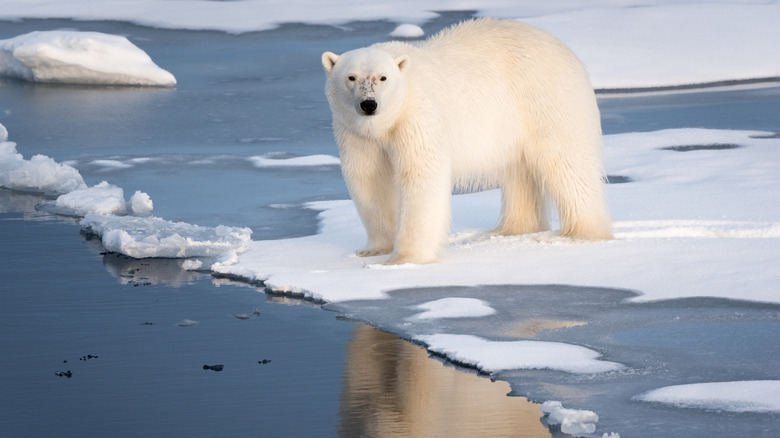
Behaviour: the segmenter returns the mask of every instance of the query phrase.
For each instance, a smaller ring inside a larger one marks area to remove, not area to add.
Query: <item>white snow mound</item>
[[[671,386],[649,391],[634,398],[641,401],[665,403],[681,407],[736,412],[780,413],[780,380],[769,380],[767,381],[740,381],[703,383]]]
[[[547,416],[547,423],[550,425],[560,425],[562,432],[576,437],[581,436],[586,436],[595,432],[596,424],[599,419],[598,415],[591,411],[563,408],[562,403],[558,401],[546,401],[540,408],[543,413]]]
[[[37,31],[5,40],[0,40],[0,76],[7,76],[32,82],[91,85],[121,85],[175,87],[176,78],[169,72],[158,67],[147,54],[124,37],[96,32],[58,31]]]
[[[52,195],[57,195],[86,187],[82,177],[77,170],[70,166],[58,163],[49,157],[42,155],[35,155],[30,160],[26,160],[16,151],[16,143],[7,141],[8,135],[6,128],[0,123],[0,186],[14,190]]]
[[[558,342],[528,341],[492,341],[471,335],[449,334],[420,335],[414,339],[426,344],[429,351],[444,355],[454,361],[473,366],[482,371],[490,373],[510,369],[547,369],[579,374],[588,374],[614,371],[624,368],[623,364],[600,360],[598,352],[584,347]]]

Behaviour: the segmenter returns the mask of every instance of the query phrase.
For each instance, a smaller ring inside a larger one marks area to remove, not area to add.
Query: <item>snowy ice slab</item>
[[[149,218],[92,214],[87,214],[79,224],[86,231],[100,236],[104,247],[109,251],[121,253],[136,258],[152,258],[220,257],[228,254],[238,253],[246,250],[251,237],[251,229],[223,226],[205,227],[184,223],[172,222],[153,217]]]
[[[54,202],[52,213],[80,216],[84,216],[90,213],[95,213],[107,215],[124,215],[127,213],[126,204],[124,197],[124,192],[122,188],[104,181],[94,186],[76,190],[60,196]]]
[[[416,315],[413,318],[422,319],[456,318],[489,316],[497,312],[489,305],[485,301],[473,298],[464,298],[450,297],[421,304],[416,307],[425,311]]]
[[[605,156],[608,173],[630,177],[632,183],[608,185],[608,198],[614,221],[615,241],[579,242],[557,236],[554,232],[494,238],[483,234],[495,226],[502,205],[498,190],[453,196],[452,233],[446,255],[439,264],[398,266],[393,269],[369,269],[387,257],[355,258],[354,251],[365,246],[365,232],[352,201],[326,201],[307,204],[310,208],[321,211],[322,233],[302,238],[253,242],[237,263],[217,266],[214,271],[263,282],[274,291],[295,293],[330,302],[384,298],[388,291],[407,288],[499,284],[563,284],[635,290],[643,294],[633,300],[657,300],[704,296],[772,302],[780,301],[776,286],[780,281],[777,261],[780,256],[780,210],[775,196],[780,188],[780,140],[770,133],[697,129],[679,129],[654,132],[605,136]],[[733,149],[680,152],[664,149],[669,146],[715,143],[740,145]]]
[[[649,402],[658,402],[682,407],[735,412],[780,413],[780,380],[768,380],[766,381],[740,381],[705,383],[671,386],[653,390],[638,396],[634,399]]]
[[[575,436],[585,436],[594,432],[599,418],[594,412],[586,410],[568,409],[563,407],[561,402],[557,401],[548,401],[543,403],[540,409],[547,417],[547,423],[550,425],[560,425],[562,432]]]
[[[7,141],[7,129],[0,123],[0,186],[14,190],[52,195],[58,195],[86,187],[82,177],[77,170],[70,166],[58,163],[49,157],[42,155],[35,155],[29,160],[25,160],[22,155],[17,152],[15,143]]]
[[[573,373],[599,373],[618,370],[625,367],[621,364],[597,359],[601,354],[587,348],[563,343],[535,341],[491,341],[471,335],[443,334],[418,336],[414,339],[425,343],[429,350],[443,355],[457,362],[473,366],[485,372],[493,372],[512,369],[547,369]]]
[[[172,87],[177,84],[173,75],[157,66],[147,54],[124,37],[95,32],[59,31],[36,31],[9,39],[0,41],[0,76],[12,77],[32,82],[95,85],[123,85]]]
[[[267,167],[280,167],[327,166],[340,165],[340,161],[339,158],[329,155],[315,155],[287,158],[275,158],[272,156],[264,155],[266,156],[254,156],[249,158],[253,165],[260,168]]]

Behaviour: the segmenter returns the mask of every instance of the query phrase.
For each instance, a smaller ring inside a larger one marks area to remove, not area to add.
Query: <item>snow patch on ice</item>
[[[289,158],[274,158],[273,155],[265,155],[263,156],[253,156],[249,158],[253,165],[260,168],[267,167],[287,167],[310,166],[329,166],[340,165],[340,161],[339,158],[329,155],[313,155]]]
[[[90,162],[90,164],[103,167],[107,170],[111,170],[132,168],[133,166],[132,164],[124,163],[117,160],[102,159],[100,160],[94,160]]]
[[[596,426],[599,419],[598,415],[592,411],[563,408],[562,403],[558,401],[548,401],[543,403],[540,409],[547,417],[547,423],[550,425],[560,425],[561,432],[577,437],[586,436],[595,432]]]
[[[124,37],[96,32],[58,31],[36,31],[5,40],[0,40],[0,76],[6,76],[33,82],[96,85],[121,85],[173,87],[177,84],[174,76],[156,65],[147,54]]]
[[[425,34],[423,29],[418,25],[406,23],[398,26],[388,35],[395,38],[409,38],[409,39],[422,37]]]
[[[497,312],[491,307],[485,301],[473,298],[466,298],[450,297],[421,304],[415,307],[426,311],[413,316],[413,318],[420,319],[462,318],[466,317],[473,318],[491,315]]]
[[[735,412],[780,413],[780,380],[767,380],[763,381],[741,381],[702,383],[671,386],[653,390],[635,397],[636,400],[669,404],[680,407]]]
[[[129,201],[128,206],[128,210],[132,216],[151,216],[153,212],[153,202],[148,194],[140,191],[136,191]]]
[[[81,227],[87,232],[100,236],[104,247],[109,251],[121,253],[136,258],[144,258],[159,257],[163,258],[222,257],[227,253],[233,254],[247,250],[252,231],[248,228],[231,227],[220,225],[216,227],[205,227],[179,222],[173,222],[153,217],[149,218],[95,214],[88,214],[80,222]]]
[[[183,261],[182,266],[183,269],[188,271],[192,271],[200,269],[203,265],[203,261],[196,259],[188,259]]]
[[[30,160],[26,160],[16,151],[16,143],[8,141],[8,133],[5,127],[0,123],[0,186],[13,190],[51,195],[58,195],[86,187],[82,177],[76,169],[70,166],[58,163],[49,157],[42,155],[35,155]]]
[[[593,374],[619,370],[625,368],[622,364],[601,360],[599,353],[584,347],[564,343],[536,341],[492,341],[470,335],[448,334],[418,335],[415,340],[423,342],[429,350],[443,355],[457,362],[472,366],[482,371],[490,373],[510,369],[547,369],[579,374]]]
[[[76,216],[84,216],[90,213],[97,213],[107,215],[127,215],[127,209],[123,189],[104,181],[94,186],[76,190],[59,196],[54,203],[54,212],[61,214],[66,214]]]

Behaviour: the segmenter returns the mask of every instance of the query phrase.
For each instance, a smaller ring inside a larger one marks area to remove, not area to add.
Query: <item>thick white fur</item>
[[[611,239],[611,226],[604,193],[600,116],[593,90],[582,64],[569,49],[548,33],[524,23],[482,18],[458,24],[417,45],[398,42],[383,43],[337,55],[326,51],[321,58],[327,74],[326,93],[332,110],[334,132],[340,151],[344,176],[368,235],[368,246],[357,255],[366,256],[392,253],[389,263],[434,263],[442,253],[449,232],[451,188],[502,187],[501,219],[494,233],[512,235],[548,230],[545,200],[552,199],[558,207],[562,235],[578,239]],[[374,114],[366,115],[359,105],[365,100],[373,100],[378,104]]]

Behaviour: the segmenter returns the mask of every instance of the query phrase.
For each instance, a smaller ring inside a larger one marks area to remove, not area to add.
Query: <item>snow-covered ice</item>
[[[491,341],[471,335],[435,334],[415,337],[417,341],[424,342],[429,350],[440,354],[458,363],[474,367],[488,373],[511,369],[548,369],[579,374],[592,374],[620,370],[624,365],[599,359],[600,354],[587,348],[563,343],[532,341]]]
[[[157,66],[145,52],[133,44],[125,37],[95,32],[61,31],[36,31],[27,34],[0,41],[0,76],[7,76],[32,82],[92,85],[123,85],[172,87],[177,84],[173,75]]]
[[[60,214],[70,214],[76,216],[84,216],[90,213],[97,213],[107,215],[127,215],[126,203],[124,196],[124,192],[122,188],[104,181],[94,186],[69,192],[58,197],[54,203],[54,206]]]
[[[547,417],[547,423],[551,425],[560,425],[561,431],[576,437],[579,436],[586,436],[595,432],[596,426],[599,418],[597,414],[591,411],[564,408],[561,402],[557,401],[548,401],[543,403],[540,409]]]
[[[80,222],[82,229],[101,237],[103,246],[109,251],[121,253],[136,258],[148,258],[152,257],[167,258],[207,257],[214,258],[230,257],[235,253],[245,251],[251,238],[251,230],[247,228],[229,227],[221,225],[214,227],[203,227],[186,223],[167,221],[161,218],[106,215],[89,213]]]
[[[406,23],[397,26],[389,35],[389,36],[397,38],[418,38],[423,37],[425,33],[423,29],[419,26],[414,24]]]
[[[424,311],[416,315],[415,318],[420,319],[461,318],[476,318],[494,314],[495,310],[485,301],[474,298],[464,298],[450,297],[421,304],[415,307]]]
[[[759,381],[750,381],[712,382],[671,386],[653,390],[635,397],[636,400],[674,405],[683,407],[733,412],[780,413],[780,380]]]
[[[66,193],[74,190],[86,188],[83,178],[76,169],[70,166],[56,162],[48,156],[36,155],[29,160],[25,160],[16,150],[16,143],[8,141],[8,133],[6,128],[0,123],[0,187],[21,191],[55,195]]]
[[[267,155],[265,156],[253,156],[249,158],[253,165],[257,167],[290,167],[313,166],[331,166],[340,164],[339,158],[329,155],[315,155],[287,158],[279,158],[272,155]]]
[[[153,202],[148,194],[137,190],[131,197],[127,205],[129,213],[134,216],[151,216],[153,212]]]

